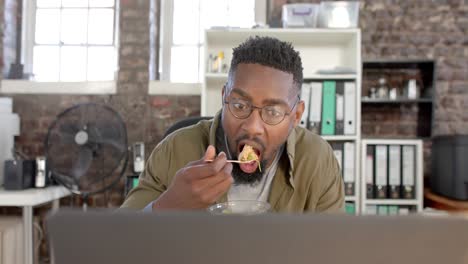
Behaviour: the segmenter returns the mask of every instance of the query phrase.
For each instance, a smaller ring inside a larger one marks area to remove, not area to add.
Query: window
[[[250,28],[258,22],[265,23],[266,9],[266,0],[164,0],[162,6],[162,12],[161,29],[162,37],[160,63],[161,79],[173,82],[192,83],[202,82],[203,72],[201,72],[204,55],[203,52],[204,30],[213,27],[233,27]]]
[[[75,82],[86,81],[103,81],[114,80],[117,67],[116,22],[116,0],[30,0],[25,1],[23,19],[24,31],[23,39],[25,72],[32,73],[32,79],[38,81],[71,81]]]

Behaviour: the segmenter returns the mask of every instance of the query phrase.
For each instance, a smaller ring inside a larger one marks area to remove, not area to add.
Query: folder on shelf
[[[309,128],[312,132],[316,134],[320,134],[321,123],[322,107],[322,82],[312,82],[310,83],[311,93],[310,105],[309,110],[310,108],[309,115]]]
[[[388,215],[388,206],[386,205],[378,205],[377,208],[377,215]]]
[[[347,195],[351,196],[355,194],[355,143],[353,142],[346,142],[344,143],[344,147],[343,156],[344,154],[343,163],[343,174],[345,189],[345,195]]]
[[[366,205],[365,209],[366,207],[365,214],[368,215],[377,215],[377,205]]]
[[[310,89],[310,85],[306,83],[303,83],[302,85],[300,98],[304,101],[304,111],[302,115],[301,120],[299,125],[306,128],[308,127],[307,123],[309,118],[308,119],[309,112],[310,98],[310,94],[311,90]]]
[[[375,146],[373,145],[367,145],[366,154],[365,170],[366,188],[366,195],[367,199],[371,199],[375,198],[374,189],[374,177],[375,179],[374,172],[375,172],[374,167],[375,157],[374,159],[375,153]]]
[[[344,133],[344,86],[344,82],[340,81],[336,83],[336,99],[335,126],[335,135],[343,135]]]
[[[344,109],[345,107],[344,116],[344,134],[347,135],[352,135],[356,134],[356,87],[355,82],[345,82],[344,85]]]
[[[397,199],[401,198],[400,197],[401,174],[401,146],[399,145],[390,145],[389,148],[389,156],[388,160],[389,164],[388,166],[389,180],[389,194],[390,198]]]
[[[401,206],[398,209],[398,214],[401,215],[409,215],[410,211],[411,210],[407,207]]]
[[[400,206],[394,205],[389,205],[388,208],[388,215],[398,215],[399,207]]]
[[[350,215],[355,215],[356,211],[356,208],[355,203],[351,202],[346,202],[345,205],[345,212]]]
[[[416,160],[415,154],[415,146],[409,145],[403,145],[402,148],[402,190],[403,194],[402,197],[406,199],[415,199],[415,190],[416,168],[415,164]]]
[[[338,162],[340,169],[341,174],[343,177],[343,150],[344,146],[343,143],[339,142],[332,142],[330,144],[333,150],[333,152]]]
[[[388,183],[387,174],[387,166],[388,150],[387,145],[376,145],[375,156],[375,180],[374,178],[375,186],[375,197],[379,199],[383,199],[387,198]]]
[[[336,97],[336,81],[323,81],[323,99],[322,103],[323,105],[322,114],[321,135],[335,135],[335,117],[336,119],[335,113],[336,107],[335,109]]]

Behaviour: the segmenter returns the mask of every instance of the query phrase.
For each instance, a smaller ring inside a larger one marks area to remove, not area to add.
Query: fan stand
[[[83,203],[82,207],[84,212],[86,212],[88,207],[89,195],[89,193],[85,192],[87,193],[83,193],[82,196]]]

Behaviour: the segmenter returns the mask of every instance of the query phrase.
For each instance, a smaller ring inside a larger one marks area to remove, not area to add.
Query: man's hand
[[[214,203],[224,194],[228,191],[233,181],[231,174],[232,168],[232,164],[227,162],[226,154],[222,151],[217,157],[214,147],[210,145],[207,149],[203,158],[199,160],[191,162],[177,172],[173,180],[168,188],[153,204],[153,210],[166,209],[199,209],[206,208]],[[208,163],[207,160],[214,160]]]

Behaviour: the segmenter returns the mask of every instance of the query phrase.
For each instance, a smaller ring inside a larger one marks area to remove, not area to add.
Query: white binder
[[[402,147],[402,182],[404,194],[404,198],[413,198],[415,190],[414,185],[415,187],[415,179],[416,175],[415,164],[415,146],[407,145]]]
[[[301,90],[301,96],[300,94],[301,100],[305,101],[304,102],[304,107],[305,105],[304,111],[301,118],[300,125],[301,126],[307,128],[307,124],[309,111],[310,99],[310,95],[311,89],[309,84],[305,83],[303,83]]]
[[[355,172],[354,168],[355,154],[355,143],[353,142],[348,142],[344,143],[344,181],[345,183],[350,182],[354,183],[355,181]]]
[[[356,133],[356,86],[354,82],[345,82],[344,87],[344,105],[345,109],[344,114],[344,134],[347,135],[352,135]]]
[[[387,145],[377,145],[376,148],[375,160],[376,172],[376,177],[375,182],[377,189],[375,195],[376,193],[376,198],[386,198],[387,188],[388,183],[387,178]]]
[[[333,152],[335,156],[336,160],[337,158],[338,164],[339,166],[341,171],[343,171],[342,160],[343,162],[343,150],[341,149],[334,149]]]
[[[312,82],[311,84],[310,82],[311,90],[311,99],[310,106],[309,119],[310,129],[318,134],[320,134],[321,113],[322,109],[322,82]]]
[[[399,194],[401,182],[401,149],[400,145],[390,145],[389,148],[389,176],[390,194],[391,198],[399,198]]]
[[[344,145],[344,149],[343,174],[345,186],[345,194],[348,195],[354,195],[355,193],[354,189],[355,183],[355,170],[354,166],[355,162],[355,143],[353,142],[345,142]]]

